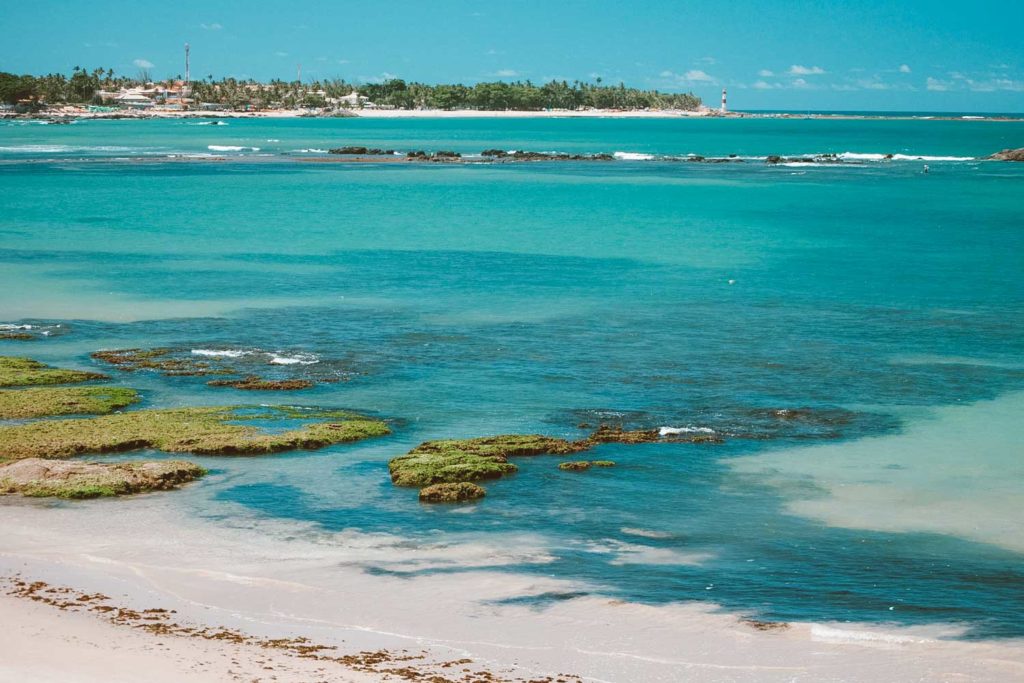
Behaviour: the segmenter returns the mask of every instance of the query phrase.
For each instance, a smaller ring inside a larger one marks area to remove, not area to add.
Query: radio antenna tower
[[[190,81],[190,45],[186,42],[184,46],[185,56],[185,87],[188,88]]]

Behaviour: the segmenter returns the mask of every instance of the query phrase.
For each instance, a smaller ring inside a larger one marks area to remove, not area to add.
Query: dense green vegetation
[[[359,108],[363,102],[344,102],[339,99],[356,92],[376,106],[403,109],[427,108],[436,109],[526,110],[595,108],[606,109],[675,109],[692,110],[700,107],[701,99],[691,93],[668,93],[599,83],[552,81],[540,85],[527,81],[478,83],[474,85],[450,84],[429,84],[392,79],[379,83],[353,84],[341,79],[319,80],[307,83],[272,80],[266,83],[227,77],[218,79],[208,76],[191,83],[191,96],[195,102],[220,104],[232,109],[254,109],[306,107]],[[55,74],[36,76],[0,72],[0,102],[11,104],[26,102],[50,104],[69,103],[103,103],[99,91],[113,92],[127,87],[147,85],[149,74],[141,73],[134,78],[115,75],[112,69],[87,70],[76,66],[71,75]],[[180,85],[180,77],[153,84],[171,90]]]

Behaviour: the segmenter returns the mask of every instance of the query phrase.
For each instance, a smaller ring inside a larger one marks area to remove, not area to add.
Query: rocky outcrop
[[[341,155],[352,155],[363,156],[370,155],[374,156],[385,155],[393,155],[395,152],[389,149],[371,148],[363,146],[347,146],[343,147],[329,149],[327,153]]]
[[[138,393],[132,389],[120,387],[88,386],[84,387],[35,387],[12,390],[0,391],[0,419],[21,419],[60,415],[96,415],[107,414],[135,403],[139,400]]]
[[[315,385],[312,381],[301,379],[274,380],[264,379],[255,375],[251,375],[237,380],[222,379],[208,381],[206,385],[217,387],[228,387],[245,390],[262,391],[286,391],[306,389]]]
[[[206,474],[205,469],[191,462],[177,460],[149,462],[115,463],[83,462],[29,458],[0,465],[0,494],[19,494],[32,497],[54,497],[76,499],[117,496],[153,491],[175,489]]]
[[[986,159],[992,160],[1009,161],[1024,162],[1024,148],[1018,148],[1016,149],[1005,149],[991,155]]]
[[[469,482],[458,482],[454,483],[440,483],[425,487],[419,491],[419,498],[420,502],[437,503],[448,503],[463,502],[483,498],[486,494],[486,490],[479,485]]]

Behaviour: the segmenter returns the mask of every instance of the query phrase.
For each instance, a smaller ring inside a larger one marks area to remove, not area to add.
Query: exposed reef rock
[[[205,469],[193,463],[177,460],[123,463],[78,462],[29,458],[0,465],[0,494],[19,494],[32,497],[53,497],[78,499],[126,495],[151,491],[175,489],[206,474]]]
[[[1015,149],[1005,149],[991,155],[986,159],[993,160],[1024,162],[1024,148],[1019,148]]]
[[[549,454],[556,455],[576,453],[589,448],[587,444],[538,435],[501,435],[497,436],[460,440],[445,440],[424,442],[405,455],[391,460],[389,465],[392,481],[396,486],[421,487],[439,483],[457,483],[499,478],[517,471],[517,467],[507,461],[509,457]]]
[[[312,381],[302,379],[280,380],[267,380],[251,374],[239,380],[232,380],[224,379],[207,381],[208,386],[221,387],[229,387],[246,390],[267,391],[284,391],[306,389],[315,385]]]
[[[607,460],[594,460],[592,461],[572,461],[559,463],[558,468],[565,471],[584,471],[594,467],[602,467],[604,468],[613,467],[617,464],[613,461]]]
[[[327,153],[341,155],[371,155],[375,156],[384,155],[394,155],[395,151],[389,149],[371,148],[363,146],[347,146],[343,147],[329,149]]]
[[[699,432],[678,432],[655,429],[625,430],[618,426],[602,425],[587,439],[595,443],[614,443],[633,444],[663,442],[690,443],[705,443],[716,444],[723,443],[724,439],[719,434]]]
[[[77,383],[108,378],[105,374],[57,368],[51,367],[29,358],[19,357],[0,356],[0,387],[45,385]]]
[[[107,414],[135,403],[139,400],[138,393],[133,389],[119,387],[89,386],[87,387],[41,387],[0,391],[0,419],[19,419],[58,415],[98,415]]]
[[[0,427],[0,454],[8,458],[60,458],[83,454],[128,451],[149,448],[170,452],[187,452],[210,455],[258,455],[298,449],[312,450],[339,443],[356,441],[391,433],[388,426],[381,420],[346,413],[344,417],[335,417],[332,411],[308,411],[301,416],[306,423],[286,431],[268,432],[258,426],[271,427],[282,420],[295,419],[297,415],[270,407],[248,409],[243,407],[193,407],[185,408],[143,410],[84,419],[50,420]]]
[[[614,156],[610,154],[577,154],[524,151],[520,150],[510,152],[496,149],[482,151],[482,156],[491,158],[495,160],[512,161],[614,161]]]
[[[355,373],[349,369],[349,363],[338,361],[323,361],[314,354],[307,352],[275,352],[254,348],[230,348],[196,349],[189,347],[170,348],[101,350],[91,354],[92,358],[110,364],[123,372],[154,371],[169,377],[200,377],[215,376],[225,378],[207,382],[209,386],[264,391],[305,389],[320,383],[333,383],[350,380]]]
[[[419,500],[423,502],[436,503],[448,503],[461,502],[480,499],[486,495],[486,490],[479,485],[469,482],[458,482],[456,483],[442,483],[431,485],[421,489],[419,493]]]

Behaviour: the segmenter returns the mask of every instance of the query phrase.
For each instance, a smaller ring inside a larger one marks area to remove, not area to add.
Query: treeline
[[[700,107],[701,99],[691,93],[678,94],[628,88],[624,85],[606,86],[581,82],[552,81],[538,86],[528,81],[479,83],[473,86],[440,84],[407,83],[400,79],[393,79],[379,84],[365,84],[358,87],[359,92],[377,105],[406,109],[420,108],[447,109],[524,110],[596,108],[603,109],[677,109],[692,110]]]
[[[702,104],[700,98],[691,93],[669,93],[625,87],[624,83],[612,86],[595,83],[553,81],[538,86],[528,81],[479,83],[471,86],[459,84],[429,84],[393,79],[379,83],[354,84],[338,79],[302,83],[273,80],[267,83],[230,78],[214,79],[209,76],[191,83],[191,97],[195,102],[215,103],[234,109],[250,109],[345,106],[355,108],[371,103],[376,106],[403,109],[428,108],[433,109],[527,110],[592,108],[605,109],[670,109],[695,110]],[[134,78],[115,76],[113,69],[87,70],[76,66],[71,75],[53,74],[38,77],[0,72],[0,102],[11,104],[26,102],[46,104],[75,103],[103,103],[98,93],[102,91],[113,92],[129,87],[150,84],[149,75],[143,72]],[[358,101],[338,102],[355,91],[361,95]],[[176,87],[175,79],[155,83],[169,89]]]

